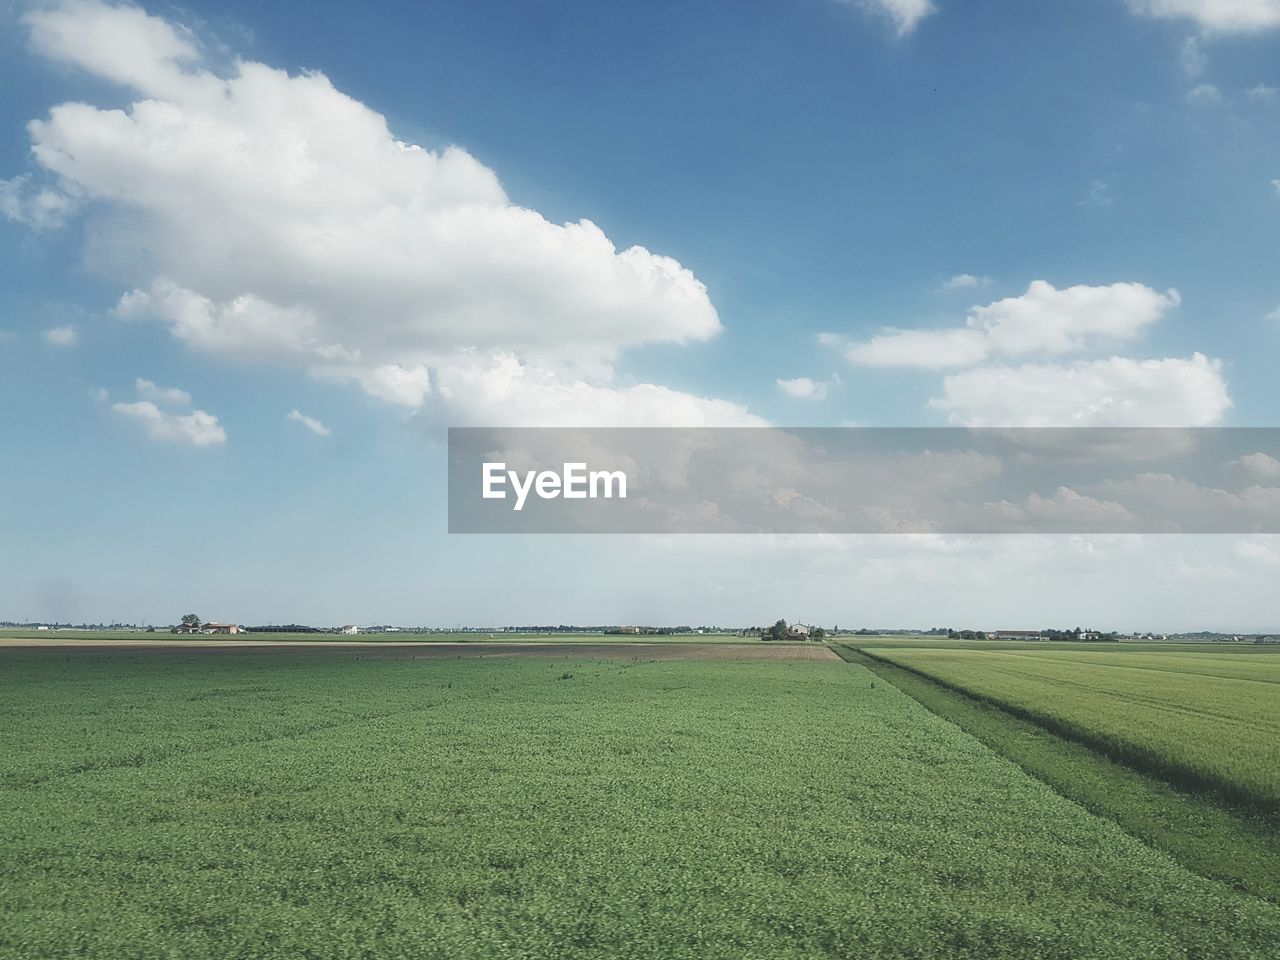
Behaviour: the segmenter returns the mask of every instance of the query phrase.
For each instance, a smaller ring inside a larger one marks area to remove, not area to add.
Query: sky
[[[477,537],[447,534],[444,445],[446,426],[1151,426],[1274,426],[1280,288],[1280,0],[824,0],[626,5],[473,2],[129,5],[72,0],[0,5],[0,441],[8,454],[0,480],[0,619],[172,623],[184,612],[244,623],[766,623],[781,617],[834,625],[1276,630],[1280,541],[1264,536]]]

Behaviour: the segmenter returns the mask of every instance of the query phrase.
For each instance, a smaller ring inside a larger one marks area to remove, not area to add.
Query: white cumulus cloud
[[[584,386],[633,398],[636,385],[619,385],[612,365],[632,345],[702,341],[722,328],[704,285],[683,264],[638,245],[619,250],[590,219],[557,224],[509,199],[496,173],[459,146],[431,150],[396,139],[379,113],[339,91],[319,71],[293,75],[262,63],[237,59],[222,73],[209,68],[194,32],[132,6],[113,6],[93,0],[67,0],[26,14],[32,49],[52,60],[112,82],[126,91],[120,104],[61,103],[29,125],[35,169],[0,190],[0,211],[27,219],[37,197],[49,209],[80,210],[89,220],[85,253],[89,267],[126,285],[116,313],[124,319],[160,323],[191,348],[235,360],[296,366],[328,380],[349,382],[390,403],[417,407],[440,395],[431,382],[470,377],[477,365],[500,369],[514,356],[543,404],[554,389],[566,390],[565,408],[575,405]],[[694,412],[696,420],[747,414],[739,407],[653,387],[673,402],[648,408],[655,417]]]
[[[142,425],[152,439],[201,447],[220,445],[226,442],[227,436],[217,417],[200,410],[181,415],[163,411],[151,401],[143,400],[134,402],[115,402],[111,408],[119,415]]]
[[[186,413],[175,413],[161,407],[190,407],[192,400],[191,395],[183,389],[162,387],[147,378],[136,378],[134,385],[139,401],[112,403],[111,408],[116,414],[143,427],[153,440],[203,447],[220,445],[226,442],[227,436],[217,417],[199,409]],[[100,387],[93,391],[93,396],[102,403],[109,400],[109,393]]]

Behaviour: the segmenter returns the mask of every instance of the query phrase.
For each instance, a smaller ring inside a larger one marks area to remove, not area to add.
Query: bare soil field
[[[683,643],[470,643],[410,642],[406,643],[316,642],[278,642],[251,640],[107,640],[93,641],[34,638],[0,638],[0,654],[63,653],[70,655],[103,655],[148,653],[169,655],[193,652],[236,655],[253,654],[279,657],[342,655],[383,659],[403,659],[544,656],[565,656],[606,659],[750,661],[838,661],[838,657],[823,644]]]

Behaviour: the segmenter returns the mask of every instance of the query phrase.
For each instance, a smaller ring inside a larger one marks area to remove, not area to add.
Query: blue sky
[[[871,538],[806,543],[449,537],[444,531],[442,426],[472,423],[1083,424],[1273,425],[1280,302],[1280,4],[1272,0],[1088,0],[1066,3],[805,0],[794,4],[373,4],[118,6],[84,2],[5,6],[0,34],[0,405],[0,440],[13,459],[0,485],[8,550],[0,557],[0,618],[170,621],[189,607],[222,619],[442,623],[818,620],[843,624],[984,623],[987,591],[1005,583],[1000,619],[1252,630],[1278,626],[1262,599],[1280,566],[1280,548],[1269,539]]]

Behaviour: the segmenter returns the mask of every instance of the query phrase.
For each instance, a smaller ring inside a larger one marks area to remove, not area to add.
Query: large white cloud
[[[1216,424],[1232,405],[1221,372],[1221,362],[1197,353],[1189,359],[1170,358],[1140,361],[1122,356],[1067,365],[1045,364],[981,367],[944,377],[942,394],[930,403],[956,424],[975,427],[1126,426],[1203,426]]]
[[[208,68],[195,34],[130,6],[72,0],[25,16],[35,51],[131,90],[131,102],[110,110],[85,103],[62,103],[28,126],[38,177],[8,180],[0,210],[16,218],[49,220],[82,207],[92,219],[85,253],[90,266],[128,286],[117,311],[122,317],[163,323],[192,348],[240,360],[296,365],[328,379],[351,381],[382,400],[414,406],[431,398],[430,371],[466,378],[480,356],[501,367],[511,355],[540,370],[537,403],[559,384],[575,403],[584,382],[598,390],[615,390],[612,364],[620,351],[638,344],[701,341],[718,333],[721,323],[702,283],[679,262],[636,245],[621,251],[589,220],[558,224],[510,201],[493,171],[458,146],[435,151],[396,140],[380,114],[340,92],[320,73],[295,74],[239,59],[220,73]],[[696,407],[699,421],[725,410],[692,397],[669,405],[668,414]]]
[[[1137,14],[1149,17],[1171,19],[1190,19],[1208,32],[1248,32],[1268,29],[1280,25],[1280,0],[1128,0],[1128,6]]]
[[[1181,301],[1176,289],[1162,294],[1140,283],[1124,282],[1101,286],[1079,285],[1058,289],[1045,280],[1034,280],[1023,294],[970,308],[963,328],[912,330],[888,329],[866,341],[842,342],[846,358],[854,364],[878,367],[910,367],[926,369],[969,366],[993,356],[1063,355],[1134,340]]]

